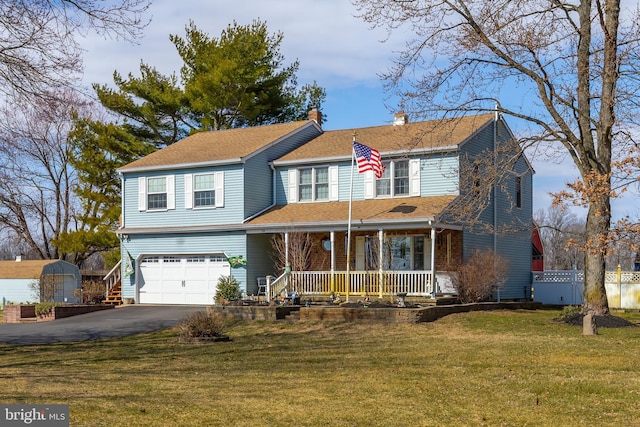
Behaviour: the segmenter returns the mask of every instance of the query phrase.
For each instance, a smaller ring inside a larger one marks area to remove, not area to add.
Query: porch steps
[[[110,305],[118,306],[122,304],[122,300],[121,283],[118,283],[112,287],[109,292],[106,298],[102,302],[103,304]]]

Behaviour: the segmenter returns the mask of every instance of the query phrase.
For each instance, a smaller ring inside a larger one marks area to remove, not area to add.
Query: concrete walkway
[[[68,342],[77,342],[125,336],[151,332],[175,326],[191,313],[205,310],[206,306],[127,305],[113,309],[101,311],[45,322],[40,322],[13,324],[0,323],[0,344],[23,345],[37,345]]]

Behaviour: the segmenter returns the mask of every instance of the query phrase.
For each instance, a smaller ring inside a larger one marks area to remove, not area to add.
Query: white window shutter
[[[146,185],[146,177],[139,177],[138,180],[138,207],[139,211],[146,211],[147,209]]]
[[[374,188],[375,190],[375,182],[374,175],[373,171],[369,170],[364,172],[364,199],[373,199],[375,196]]]
[[[191,174],[184,175],[185,205],[185,209],[193,209],[193,175]]]
[[[332,166],[328,168],[329,176],[329,201],[339,201],[339,179],[338,166]]]
[[[421,192],[420,185],[420,159],[413,159],[409,161],[409,192],[410,196],[420,196]]]
[[[214,176],[215,184],[215,207],[224,207],[224,172],[220,171],[215,173],[215,178]]]
[[[296,203],[298,200],[298,169],[292,169],[288,171],[288,203]]]
[[[167,208],[168,210],[173,209],[175,209],[175,177],[174,175],[170,175],[166,177],[167,195]]]

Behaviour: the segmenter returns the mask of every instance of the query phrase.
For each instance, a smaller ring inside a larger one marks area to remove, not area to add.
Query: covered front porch
[[[351,202],[295,203],[275,206],[245,222],[248,238],[248,256],[259,258],[270,252],[271,265],[263,264],[255,272],[262,281],[258,286],[258,294],[266,294],[269,300],[276,299],[283,293],[292,293],[307,298],[336,296],[342,300],[349,299],[396,297],[399,293],[411,297],[435,298],[437,294],[455,294],[447,273],[462,262],[462,227],[442,220],[440,216],[446,207],[454,200],[456,196],[386,198],[354,201],[351,209]]]
[[[450,296],[456,294],[446,267],[458,264],[461,259],[461,233],[458,229],[415,228],[407,229],[356,230],[350,240],[347,232],[337,231],[308,233],[294,232],[281,233],[283,257],[280,268],[283,272],[279,277],[271,276],[261,278],[260,293],[266,295],[268,300],[280,299],[284,295],[293,295],[307,299],[339,298],[340,300],[386,298],[395,300],[398,296],[434,299],[438,296]]]

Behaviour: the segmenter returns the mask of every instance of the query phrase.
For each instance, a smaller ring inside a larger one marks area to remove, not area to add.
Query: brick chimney
[[[408,120],[408,115],[403,112],[399,112],[395,114],[394,115],[394,121],[393,125],[396,126],[401,126],[408,123],[409,119]]]
[[[322,126],[322,114],[318,109],[317,107],[311,107],[311,108],[308,113],[308,119],[316,121],[316,123],[320,126]]]

